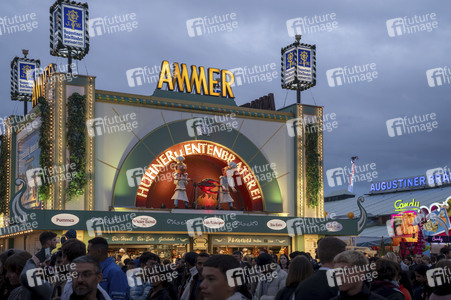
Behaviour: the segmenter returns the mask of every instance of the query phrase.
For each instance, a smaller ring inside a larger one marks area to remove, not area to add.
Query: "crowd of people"
[[[402,260],[397,254],[390,252],[381,257],[368,257],[360,252],[346,249],[346,245],[342,240],[332,237],[319,239],[315,259],[308,253],[296,251],[278,256],[262,249],[255,259],[247,260],[239,250],[230,255],[211,255],[207,253],[188,252],[175,264],[168,260],[162,261],[157,254],[145,252],[135,259],[129,258],[124,252],[120,261],[108,255],[109,243],[102,237],[94,237],[86,244],[72,236],[62,242],[62,246],[57,250],[56,233],[44,231],[40,236],[41,250],[34,255],[26,251],[15,249],[4,251],[0,256],[0,299],[16,300],[41,299],[63,300],[74,299],[136,299],[149,300],[153,299],[170,300],[224,300],[315,299],[395,299],[418,300],[451,299],[451,247],[442,248],[440,255],[432,262],[429,257],[417,253],[413,258],[407,257]],[[428,275],[432,269],[443,270],[434,280],[432,285]]]

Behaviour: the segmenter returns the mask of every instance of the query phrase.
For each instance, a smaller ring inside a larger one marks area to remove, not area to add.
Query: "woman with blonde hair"
[[[311,276],[313,273],[313,267],[309,260],[303,255],[299,255],[290,261],[290,263],[286,280],[286,286],[281,290],[280,290],[275,299],[290,299],[297,287],[299,283]]]

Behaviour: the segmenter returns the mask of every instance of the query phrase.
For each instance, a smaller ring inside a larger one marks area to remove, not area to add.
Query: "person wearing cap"
[[[126,259],[130,259],[130,258],[126,252],[125,249],[121,248],[119,251],[119,252],[121,256],[121,261],[123,265],[126,265],[125,262]]]
[[[67,231],[61,239],[61,244],[63,244],[67,241],[71,239],[76,239],[76,231],[73,229],[71,229]]]

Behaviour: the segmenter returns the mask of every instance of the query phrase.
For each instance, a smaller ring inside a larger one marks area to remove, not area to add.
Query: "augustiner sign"
[[[163,61],[162,64],[157,89],[161,89],[165,83],[170,92],[177,88],[177,91],[190,93],[193,91],[198,94],[228,98],[234,98],[234,97],[231,87],[235,80],[234,75],[231,71],[214,68],[209,68],[205,72],[205,68],[201,66],[198,68],[194,65],[191,66],[191,74],[188,76],[188,67],[184,64],[173,63],[173,68],[172,72],[168,61]],[[215,88],[220,87],[220,92]]]

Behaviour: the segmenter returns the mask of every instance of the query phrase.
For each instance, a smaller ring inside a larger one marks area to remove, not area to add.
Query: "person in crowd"
[[[338,293],[338,287],[331,287],[328,283],[327,274],[327,270],[333,268],[333,261],[336,255],[346,250],[346,243],[339,239],[334,237],[324,237],[319,242],[317,251],[321,266],[318,271],[313,274],[313,275],[300,283],[296,289],[294,295],[296,300],[300,299],[304,300],[305,299],[317,300],[322,299],[329,299],[335,297]]]
[[[412,287],[412,283],[410,279],[409,274],[410,271],[405,271],[401,270],[398,282],[399,280],[399,288],[400,290],[403,294],[405,298],[405,300],[412,300],[413,291]]]
[[[186,271],[185,281],[180,292],[180,300],[189,300],[190,298],[190,292],[191,292],[190,288],[193,283],[195,280],[194,276],[197,275],[198,271],[196,267],[196,262],[198,255],[196,252],[188,252],[185,256]]]
[[[159,270],[151,275],[149,279],[152,288],[145,299],[146,300],[177,300],[177,293],[173,285],[168,281],[173,279],[169,276],[171,276],[169,271],[165,270]]]
[[[57,234],[53,232],[47,231],[41,233],[39,239],[41,244],[41,248],[39,252],[37,252],[35,256],[40,260],[41,264],[45,261],[50,259],[52,250],[56,248],[57,241],[56,236],[57,238]]]
[[[366,274],[371,274],[369,261],[362,252],[352,250],[345,251],[334,257],[334,264],[335,270],[339,275],[337,279],[333,273],[331,279],[337,283],[339,290],[339,294],[332,299],[336,300],[341,299],[357,299],[380,300],[386,299],[383,297],[370,291],[369,289],[364,283],[363,279],[366,278]]]
[[[103,277],[102,272],[102,267],[99,261],[91,256],[82,256],[72,260],[75,265],[75,271],[77,275],[72,280],[72,289],[73,291],[70,297],[70,300],[80,299],[87,300],[95,299],[98,300],[112,300],[108,295],[104,295],[98,288],[98,286],[101,282]]]
[[[399,265],[393,261],[382,258],[376,261],[376,267],[377,277],[373,283],[371,289],[371,291],[379,295],[391,300],[404,300],[404,296],[399,288],[399,284],[397,281],[399,277],[400,269]]]
[[[9,282],[11,286],[12,290],[7,300],[18,300],[22,298],[25,299],[31,299],[29,298],[25,298],[25,294],[27,291],[21,286],[20,275],[24,268],[27,260],[31,258],[31,254],[25,251],[21,251],[14,254],[7,258],[5,262],[6,275],[5,275]]]
[[[271,254],[271,256],[273,260],[274,263],[278,264],[279,263],[279,259],[277,255],[275,254]]]
[[[171,264],[171,260],[169,259],[164,259],[163,261],[163,265],[167,265]]]
[[[427,277],[428,266],[422,263],[416,265],[414,270],[415,272],[415,282],[413,295],[412,299],[415,300],[420,300],[427,299],[432,292],[431,288],[428,286]]]
[[[436,263],[440,262],[442,260],[447,259],[446,256],[447,255],[441,254],[440,253],[437,257]]]
[[[75,239],[70,239],[63,244],[61,248],[62,256],[62,261],[63,265],[70,266],[74,267],[71,265],[76,258],[81,257],[86,255],[86,244],[79,240]],[[60,295],[61,300],[69,300],[73,293],[72,286],[72,278],[69,278],[64,284],[58,285],[54,287],[52,299],[56,299]],[[103,295],[105,298],[109,298],[108,293],[98,284],[97,288]],[[62,288],[63,292],[61,294],[60,287]],[[70,268],[70,272],[75,271]]]
[[[264,253],[268,254],[268,250],[263,248],[259,250],[259,255],[263,253]]]
[[[451,246],[446,246],[441,249],[440,250],[440,254],[441,254],[445,255],[446,259],[451,259]]]
[[[250,265],[247,261],[243,260],[243,256],[241,252],[242,251],[234,251],[232,255],[240,264],[241,267],[249,267]]]
[[[236,285],[231,286],[228,281],[227,275],[227,271],[234,269],[240,268],[238,261],[230,255],[212,255],[203,265],[202,277],[204,278],[200,286],[202,296],[206,300],[247,300],[251,298],[251,296],[248,292],[245,285],[239,285],[245,282],[241,272],[240,279],[235,281]]]
[[[121,256],[121,261],[123,265],[126,265],[125,262],[126,259],[130,259],[129,255],[126,253],[125,249],[121,248],[119,251],[119,253]]]
[[[197,299],[203,299],[203,298],[200,292],[200,285],[203,279],[202,275],[203,267],[204,263],[208,260],[209,256],[209,254],[205,253],[199,253],[196,260],[196,264],[197,274],[193,276],[193,279],[189,287],[190,291],[189,293],[190,295],[190,299],[196,300]]]
[[[430,300],[440,300],[451,299],[451,283],[449,280],[445,280],[442,285],[436,285],[433,289],[433,291],[429,299]],[[446,275],[444,276],[449,278],[450,274],[451,266],[451,260],[446,259],[439,261],[436,266],[436,268],[440,268],[443,269],[443,274],[444,274]]]
[[[286,284],[287,273],[280,268],[280,266],[275,263],[271,255],[263,253],[258,256],[257,261],[258,268],[265,276],[265,280],[259,280],[254,294],[254,299],[265,300],[274,299],[278,292],[284,288]],[[275,270],[275,276],[273,276]]]
[[[422,259],[423,255],[419,253],[416,253],[414,257],[413,262],[409,268],[410,268],[410,270],[414,271],[416,266],[421,264],[422,263],[421,261],[421,257]]]
[[[135,269],[137,266],[135,261],[130,259],[131,260],[127,261],[125,265],[126,265],[126,271]]]
[[[130,300],[144,300],[149,293],[152,288],[151,282],[147,275],[152,274],[152,270],[156,266],[160,264],[160,258],[156,254],[149,252],[144,252],[139,259],[139,269],[134,270],[137,272],[141,271],[142,277],[142,284],[136,284],[130,288]]]
[[[421,262],[430,268],[432,267],[431,259],[427,256],[426,255],[421,258]]]
[[[292,261],[296,256],[301,255],[301,252],[299,251],[295,251],[291,253],[290,252],[289,256]]]
[[[108,242],[104,238],[100,237],[96,237],[88,241],[88,251],[87,255],[92,257],[101,263],[102,269],[103,278],[101,282],[100,281],[100,286],[107,292],[111,299],[121,299],[121,300],[129,298],[129,288],[126,276],[119,266],[117,265],[112,257],[108,257]]]
[[[290,261],[287,255],[285,254],[281,254],[279,260],[279,265],[281,268],[283,270],[287,272],[288,272],[289,264],[290,266]]]
[[[398,263],[398,258],[395,253],[391,252],[389,252],[381,258],[385,259],[395,262],[393,263]]]
[[[63,251],[59,250],[52,254],[49,265],[51,267],[57,267],[63,264],[62,253],[62,252]]]
[[[76,233],[77,232],[73,229],[68,230],[64,235],[64,236],[61,237],[61,244],[63,244],[67,241],[71,239],[75,239],[77,238]]]
[[[22,252],[23,250],[14,249],[10,249],[5,251],[0,254],[0,299],[6,299],[10,296],[9,295],[13,288],[12,287],[9,281],[6,277],[7,272],[5,263],[8,258],[13,255],[19,252]]]
[[[297,256],[290,262],[290,266],[288,270],[288,274],[286,280],[286,286],[276,295],[276,300],[290,299],[300,282],[301,282],[310,277],[313,273],[313,269],[312,265],[306,257],[302,256]],[[282,258],[287,255],[282,254],[280,258],[280,262],[282,263]]]

